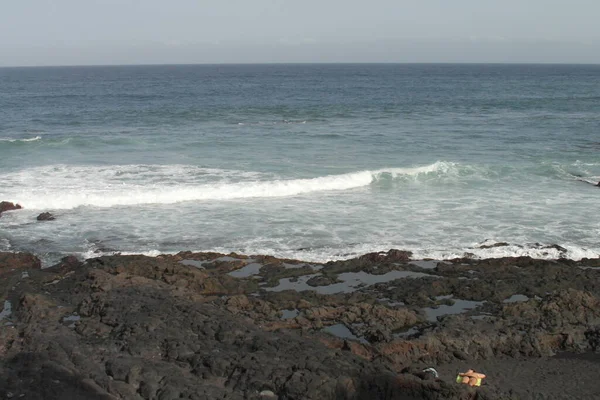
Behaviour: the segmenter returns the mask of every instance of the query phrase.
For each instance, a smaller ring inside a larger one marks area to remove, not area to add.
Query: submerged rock
[[[46,212],[39,214],[36,219],[38,220],[36,221],[50,221],[55,219],[54,215],[48,212]]]

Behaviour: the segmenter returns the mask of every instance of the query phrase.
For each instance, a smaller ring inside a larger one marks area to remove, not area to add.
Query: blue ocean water
[[[600,253],[600,219],[597,212],[600,189],[581,180],[600,181],[600,66],[552,65],[375,65],[326,64],[320,65],[232,65],[0,68],[0,199],[21,203],[23,210],[4,213],[0,219],[0,250],[33,251],[49,263],[69,253],[87,257],[113,252],[158,254],[189,250],[268,254],[311,261],[339,259],[391,248],[412,250],[417,258],[447,259],[471,253],[478,257],[525,255],[546,258],[559,257],[558,250],[541,248],[554,243],[564,247],[568,258],[597,257]],[[54,213],[56,221],[38,223],[35,218],[42,210]],[[508,246],[480,248],[495,242],[508,242]]]

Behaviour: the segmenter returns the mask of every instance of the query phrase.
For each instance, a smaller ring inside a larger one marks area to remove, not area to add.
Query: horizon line
[[[600,63],[594,62],[577,62],[573,63],[557,62],[476,62],[472,61],[456,62],[445,62],[441,61],[425,62],[386,62],[381,62],[234,62],[212,63],[141,63],[111,64],[58,64],[36,65],[0,65],[0,69],[21,68],[66,68],[89,67],[140,67],[163,66],[256,66],[279,65],[487,65],[491,65],[554,66],[600,66]]]

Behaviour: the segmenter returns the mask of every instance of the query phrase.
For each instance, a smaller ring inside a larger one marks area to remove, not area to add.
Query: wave
[[[456,163],[437,162],[430,165],[408,168],[390,168],[371,171],[367,170],[343,174],[301,179],[274,179],[270,175],[253,172],[222,170],[180,165],[160,166],[136,165],[100,167],[80,166],[74,167],[63,165],[30,169],[4,175],[7,193],[2,195],[10,201],[17,201],[25,207],[32,209],[68,209],[85,206],[109,207],[148,204],[170,204],[189,201],[208,201],[259,198],[286,197],[318,192],[343,191],[365,187],[381,180],[400,177],[414,177],[424,174],[443,174],[456,169]]]
[[[40,136],[35,136],[37,137],[29,138],[24,138],[20,139],[14,138],[0,138],[0,142],[12,142],[10,143],[17,142],[32,142],[41,140],[43,138]]]
[[[278,125],[283,124],[287,125],[292,124],[306,124],[308,120],[289,120],[283,119],[285,120],[275,121],[268,121],[246,122],[237,122],[238,127],[239,126],[255,126],[274,125]]]
[[[377,252],[386,252],[395,246],[364,243],[358,243],[345,246],[333,247],[325,246],[313,248],[299,249],[274,248],[256,243],[248,243],[248,246],[236,247],[225,247],[186,249],[180,248],[168,251],[153,249],[148,249],[137,251],[100,250],[94,249],[77,253],[81,258],[85,259],[108,255],[135,255],[139,254],[154,257],[164,254],[175,254],[180,251],[187,250],[194,252],[215,252],[225,254],[235,253],[248,256],[263,255],[268,255],[280,258],[301,260],[305,262],[322,263],[356,258],[368,253]],[[585,258],[592,259],[600,256],[598,249],[589,249],[573,245],[555,246],[545,246],[537,243],[524,245],[508,244],[501,246],[484,248],[480,247],[469,247],[441,250],[398,247],[413,252],[411,260],[430,260],[441,261],[462,258],[468,258],[476,260],[515,257],[529,257],[535,259],[556,260],[561,259],[579,261]]]
[[[212,251],[227,254],[233,252],[250,256],[255,255],[270,255],[281,258],[296,259],[301,261],[322,263],[330,261],[345,260],[359,257],[367,253],[386,252],[392,248],[412,251],[412,260],[450,260],[460,258],[470,258],[475,260],[512,257],[527,257],[550,260],[565,259],[578,261],[584,258],[592,259],[600,256],[600,249],[594,249],[573,245],[566,244],[561,246],[532,243],[520,245],[507,243],[503,245],[489,246],[490,242],[485,242],[467,246],[443,249],[415,247],[389,244],[363,243],[346,244],[334,247],[326,246],[297,249],[273,248],[260,243],[249,242],[247,246],[235,247],[221,247],[197,250],[201,252],[208,252]]]
[[[455,249],[448,249],[444,250],[436,249],[414,249],[412,258],[419,259],[429,258],[439,260],[448,260],[465,257],[475,259],[499,258],[510,257],[530,257],[536,259],[546,259],[550,260],[561,259],[568,259],[577,261],[586,258],[596,258],[600,256],[598,249],[590,249],[574,245],[564,245],[560,246],[546,245],[546,246],[537,243],[524,245],[514,244],[507,244],[502,246],[492,247],[470,247]]]

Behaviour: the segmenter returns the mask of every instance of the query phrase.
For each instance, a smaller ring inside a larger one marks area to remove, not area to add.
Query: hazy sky
[[[0,65],[61,65],[84,64],[278,62],[531,62],[600,63],[600,0],[252,0],[4,0],[0,8]]]

